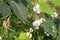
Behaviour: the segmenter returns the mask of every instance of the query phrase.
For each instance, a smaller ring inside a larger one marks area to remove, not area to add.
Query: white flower
[[[34,29],[30,28],[30,32],[33,32],[33,30]]]
[[[48,32],[46,35],[49,36]]]
[[[48,34],[45,30],[44,33],[48,36],[49,36],[49,32]]]
[[[26,35],[29,36],[30,34],[31,33],[27,32]]]
[[[32,36],[32,34],[30,34],[29,37],[30,39]]]
[[[56,18],[58,15],[55,11],[54,14]]]
[[[37,20],[33,22],[33,26],[37,26],[36,27],[40,26],[40,25],[42,22],[41,18],[40,20]]]
[[[53,17],[57,18],[58,14],[55,12],[54,11],[54,16]]]
[[[39,27],[42,22],[42,19],[38,19],[40,20],[37,20],[33,22],[33,26],[37,27],[35,28],[39,28]]]
[[[2,37],[0,35],[0,40],[2,40]]]
[[[26,34],[28,38],[31,38],[32,36],[33,35],[29,32],[26,33]]]
[[[40,9],[39,4],[37,4],[33,7],[33,11],[39,14],[41,11],[40,12],[39,7]]]

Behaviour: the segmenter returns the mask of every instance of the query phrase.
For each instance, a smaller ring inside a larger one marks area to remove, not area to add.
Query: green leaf
[[[4,1],[2,0],[0,0],[0,3]]]
[[[11,14],[11,12],[10,7],[6,4],[4,3],[0,5],[0,15],[1,15],[0,19],[3,19],[4,18]],[[2,17],[3,18],[1,18],[1,17]]]
[[[60,6],[60,0],[49,0],[52,1],[56,6]]]
[[[28,5],[27,1],[28,0],[21,0],[21,1],[27,8],[27,3]]]
[[[51,6],[46,3],[41,1],[37,3],[40,4],[40,8],[41,12],[43,12],[51,15],[52,17],[54,14],[52,8],[50,7]]]
[[[14,1],[9,1],[9,5],[10,5],[14,13],[17,17],[18,18],[19,18],[24,24],[26,20],[27,22],[27,14],[28,10],[22,3],[18,3]]]
[[[15,40],[28,40],[28,38],[25,32],[20,32],[20,33],[19,37],[16,37]]]
[[[28,40],[27,36],[25,32],[21,32],[19,38],[21,40]]]
[[[59,25],[58,32],[57,40],[60,40],[60,27]]]
[[[15,39],[16,40],[20,40],[17,36]]]
[[[14,32],[9,32],[9,38],[13,38],[15,36]]]
[[[46,21],[41,24],[42,28],[55,38],[57,35],[57,31],[56,27],[53,22],[52,20],[48,20]],[[54,31],[56,32],[53,32],[53,28],[52,28],[54,25]]]

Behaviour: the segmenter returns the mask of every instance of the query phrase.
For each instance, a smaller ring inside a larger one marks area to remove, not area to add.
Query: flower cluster
[[[26,33],[27,37],[29,38],[33,37],[32,36],[31,32],[33,32],[33,30],[34,29],[30,28],[29,32]]]
[[[39,29],[39,25],[40,26],[42,22],[42,18],[40,19],[39,19],[35,21],[32,23],[35,28],[35,29]]]
[[[33,11],[39,14],[40,14],[41,10],[40,12],[40,6],[41,5],[37,4],[33,7]]]

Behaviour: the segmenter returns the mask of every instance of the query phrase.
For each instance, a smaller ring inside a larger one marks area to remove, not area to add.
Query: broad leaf
[[[60,6],[60,0],[49,0],[52,1],[56,6]]]
[[[60,27],[59,25],[58,33],[57,40],[60,40]]]
[[[10,7],[7,4],[4,3],[0,5],[0,20],[1,18],[3,19],[4,18],[11,14],[11,10],[10,10]],[[2,18],[2,17],[4,17]]]
[[[0,3],[4,1],[2,0],[0,0]]]
[[[21,40],[18,38],[18,37],[14,39],[16,40]]]
[[[9,5],[10,5],[14,13],[17,17],[18,18],[19,18],[24,24],[27,18],[27,15],[28,9],[21,3],[13,1],[9,1]]]
[[[19,38],[21,40],[28,40],[28,38],[25,32],[21,32]]]
[[[15,40],[28,40],[27,36],[25,32],[20,32],[20,33],[19,37],[16,37]]]
[[[51,15],[52,17],[54,14],[52,8],[46,3],[41,1],[37,3],[40,4],[40,8],[41,12],[43,12]]]
[[[56,33],[57,35],[57,30],[55,25],[54,24],[52,20],[48,20],[46,21],[41,24],[42,28],[55,38],[57,36]],[[54,27],[54,31],[56,32],[53,32],[53,25]]]
[[[28,5],[27,1],[28,0],[21,0],[23,4],[27,7],[27,3]]]

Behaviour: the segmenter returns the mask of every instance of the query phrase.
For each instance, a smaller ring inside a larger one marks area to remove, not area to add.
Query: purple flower
[[[39,14],[41,12],[39,8],[40,8],[39,4],[37,4],[33,7],[33,11]]]
[[[39,29],[40,24],[41,26],[42,20],[43,19],[38,19],[40,20],[37,20],[33,22],[33,26],[35,26],[35,29]]]

